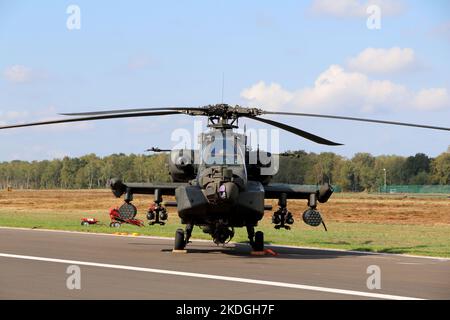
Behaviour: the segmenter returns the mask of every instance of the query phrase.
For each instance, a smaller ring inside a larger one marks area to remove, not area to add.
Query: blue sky
[[[225,73],[225,102],[277,110],[333,114],[450,126],[450,3],[446,1],[333,0],[297,1],[130,1],[125,2],[97,1],[0,1],[0,120],[1,124],[56,118],[59,112],[162,106],[196,106],[221,102],[222,73]],[[141,153],[150,146],[173,147],[170,135],[177,127],[193,131],[193,118],[181,116],[170,117],[133,120],[116,120],[40,128],[27,128],[0,132],[0,161],[49,159],[66,155],[78,156],[94,152],[101,156],[116,152]],[[450,144],[450,133],[427,130],[355,123],[333,120],[283,117],[277,119],[332,140],[344,143],[344,147],[329,147],[315,144],[287,133],[281,133],[280,150],[297,149],[316,152],[332,151],[349,157],[358,152],[410,155],[421,151],[433,157],[445,151]],[[381,30],[368,30],[365,8],[370,4],[377,4],[381,10]],[[68,31],[66,8],[73,3],[81,9],[81,29]],[[249,121],[248,127],[262,128]]]

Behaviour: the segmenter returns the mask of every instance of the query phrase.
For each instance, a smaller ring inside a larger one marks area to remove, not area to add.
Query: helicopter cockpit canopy
[[[245,140],[244,136],[227,130],[228,131],[215,131],[203,134],[201,143],[202,145],[202,151],[201,164],[207,167],[219,165],[220,166],[224,165],[231,166],[245,166]]]

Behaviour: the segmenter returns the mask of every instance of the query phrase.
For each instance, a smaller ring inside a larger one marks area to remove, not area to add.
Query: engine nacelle
[[[110,187],[115,197],[120,198],[126,191],[126,187],[124,183],[121,180],[117,179],[112,179],[108,181],[107,186]]]
[[[195,163],[196,156],[196,152],[194,150],[186,149],[181,149],[179,150],[172,150],[169,159],[169,169],[173,182],[188,182],[191,180],[195,179],[198,167],[198,164]]]
[[[247,151],[246,156],[246,163],[248,179],[254,181],[258,181],[265,185],[269,184],[272,178],[272,175],[261,175],[261,168],[270,168],[272,164],[271,158],[272,156],[270,152],[260,151]]]

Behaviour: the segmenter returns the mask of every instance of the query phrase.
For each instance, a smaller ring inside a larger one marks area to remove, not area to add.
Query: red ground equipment
[[[81,225],[84,226],[94,225],[98,223],[99,221],[97,219],[93,218],[82,218],[81,221]]]
[[[141,227],[145,225],[141,220],[135,219],[137,212],[137,208],[133,205],[129,203],[125,203],[120,207],[110,208],[110,218],[111,220],[110,227],[115,227],[117,228],[121,226],[121,224],[129,224]]]

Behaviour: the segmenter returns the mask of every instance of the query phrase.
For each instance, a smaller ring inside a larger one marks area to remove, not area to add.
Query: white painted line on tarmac
[[[380,299],[397,300],[424,300],[418,298],[392,295],[366,292],[331,288],[281,282],[232,277],[216,275],[196,273],[168,270],[119,265],[90,262],[41,257],[31,256],[0,253],[0,257],[6,258],[27,260],[56,263],[84,266],[123,270],[178,276],[216,280],[222,281],[243,283],[269,286],[286,288],[304,290],[328,293],[355,296]]]

